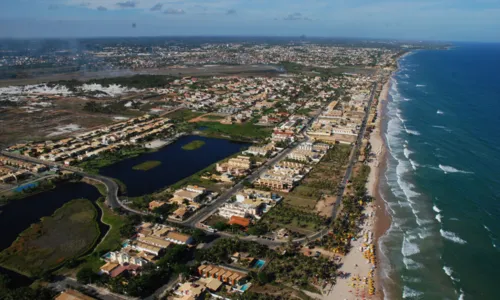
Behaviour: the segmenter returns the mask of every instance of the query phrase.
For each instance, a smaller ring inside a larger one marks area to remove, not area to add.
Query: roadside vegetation
[[[327,223],[327,219],[316,214],[317,213],[306,212],[291,205],[284,203],[280,203],[273,208],[267,213],[264,216],[259,222],[260,226],[266,225],[268,231],[274,231],[283,228],[287,228],[298,237],[312,233],[318,230]]]
[[[270,249],[266,246],[250,241],[245,241],[237,239],[219,239],[210,248],[197,251],[195,257],[197,262],[208,261],[218,264],[231,264],[231,255],[236,252],[246,252],[252,257],[265,260],[267,263],[263,271],[253,270],[249,271],[249,276],[252,282],[258,286],[264,286],[268,284],[277,285],[281,284],[317,292],[316,286],[325,281],[331,282],[335,280],[336,272],[338,266],[333,262],[324,258],[316,258],[304,256],[292,245],[287,246],[286,250],[282,254]],[[255,299],[253,298],[240,298],[243,299]]]
[[[52,216],[43,218],[42,217],[41,222],[34,224],[29,228],[20,234],[18,238],[11,246],[0,253],[0,265],[4,267],[26,275],[32,277],[37,277],[63,264],[65,261],[76,258],[86,252],[94,246],[99,236],[100,232],[96,219],[97,213],[96,209],[90,201],[85,199],[77,199],[67,203],[57,210]]]
[[[143,171],[147,171],[161,165],[163,163],[160,161],[156,161],[146,161],[132,167],[133,170]]]
[[[0,206],[9,202],[9,201],[21,199],[30,196],[50,190],[56,188],[57,185],[68,181],[77,181],[81,179],[81,176],[72,173],[72,174],[67,173],[65,174],[57,175],[49,178],[40,180],[31,186],[23,189],[20,191],[15,191],[15,189],[4,193],[0,196]]]
[[[202,147],[205,143],[204,141],[200,140],[195,140],[183,146],[182,147],[183,150],[189,151],[198,149]]]
[[[120,233],[122,228],[126,223],[126,218],[123,216],[116,213],[108,207],[101,201],[97,201],[97,203],[100,208],[102,212],[102,222],[110,227],[106,235],[96,247],[94,251],[99,253],[103,252],[112,251],[120,248],[122,238]]]
[[[87,173],[97,174],[99,173],[99,169],[116,163],[122,160],[129,158],[138,156],[149,151],[148,149],[142,147],[134,146],[127,146],[129,147],[124,147],[114,152],[102,153],[98,157],[78,163],[76,166],[84,169]]]

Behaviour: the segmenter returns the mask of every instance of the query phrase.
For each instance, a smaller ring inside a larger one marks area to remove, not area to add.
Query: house
[[[91,297],[84,294],[75,290],[71,289],[67,289],[67,290],[62,292],[57,296],[53,299],[56,300],[95,300],[96,298]]]
[[[161,207],[166,204],[167,204],[167,202],[154,200],[149,203],[149,210],[152,211],[157,208]]]
[[[226,283],[233,286],[239,284],[243,282],[247,279],[247,273],[240,270],[236,270],[228,267],[218,266],[208,264],[204,264],[198,267],[198,272],[200,276],[207,278],[215,278],[222,282]]]
[[[176,244],[187,245],[192,244],[194,241],[192,237],[188,235],[176,232],[172,232],[172,231],[167,234],[166,239],[167,240],[171,242]]]
[[[108,262],[100,268],[100,273],[103,274],[108,274],[108,276],[111,272],[121,264],[117,263]]]

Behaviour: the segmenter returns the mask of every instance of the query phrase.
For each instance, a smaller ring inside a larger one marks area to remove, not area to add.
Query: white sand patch
[[[116,84],[112,84],[106,87],[101,86],[103,85],[97,84],[83,84],[80,89],[85,92],[91,92],[98,91],[106,93],[108,95],[113,97],[128,93],[129,92],[136,92],[140,90],[138,90],[134,88],[127,88]]]
[[[54,131],[47,135],[47,137],[51,137],[69,133],[83,129],[82,128],[80,125],[76,124],[69,124],[67,125],[60,126],[55,128],[55,131]]]
[[[114,116],[113,119],[115,120],[119,120],[123,121],[121,120],[126,120],[130,119],[129,117],[119,116]]]

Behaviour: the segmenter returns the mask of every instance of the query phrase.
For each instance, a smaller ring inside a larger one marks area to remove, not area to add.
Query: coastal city
[[[58,78],[35,82],[19,77],[7,80],[0,89],[2,124],[13,128],[0,137],[3,149],[0,155],[0,224],[18,223],[0,247],[0,275],[21,286],[28,281],[35,298],[77,299],[379,299],[382,295],[378,279],[375,219],[378,205],[373,187],[376,183],[380,147],[379,116],[383,101],[387,100],[388,81],[398,58],[415,45],[382,44],[370,47],[296,43],[280,45],[229,43],[208,43],[195,46],[151,46],[145,54],[138,47],[108,46],[75,54],[85,58],[89,72],[110,65],[119,69],[142,70],[148,73],[78,80]],[[59,57],[57,53],[50,56],[3,56],[2,66],[48,63],[59,68],[72,68],[70,56]],[[41,215],[33,212],[34,218],[15,220],[16,212],[29,206],[30,202],[37,201]],[[18,291],[5,288],[5,296]]]

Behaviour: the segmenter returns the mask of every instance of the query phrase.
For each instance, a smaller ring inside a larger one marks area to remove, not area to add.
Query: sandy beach
[[[381,134],[381,130],[383,111],[388,98],[389,84],[389,80],[383,87],[377,106],[377,115],[376,126],[370,136],[370,143],[372,147],[369,163],[371,170],[367,184],[368,194],[375,198],[375,201],[366,206],[364,213],[366,217],[364,222],[361,227],[361,231],[358,237],[352,243],[352,249],[342,260],[343,264],[339,271],[345,273],[345,277],[339,276],[335,285],[331,291],[323,296],[324,300],[344,299],[383,299],[383,294],[378,281],[378,274],[376,268],[376,262],[370,259],[377,251],[375,247],[377,240],[389,226],[390,220],[385,212],[383,201],[378,192],[378,180],[381,170],[381,166],[384,162],[385,148]],[[376,287],[374,296],[370,296],[369,291],[369,286],[371,280]]]

